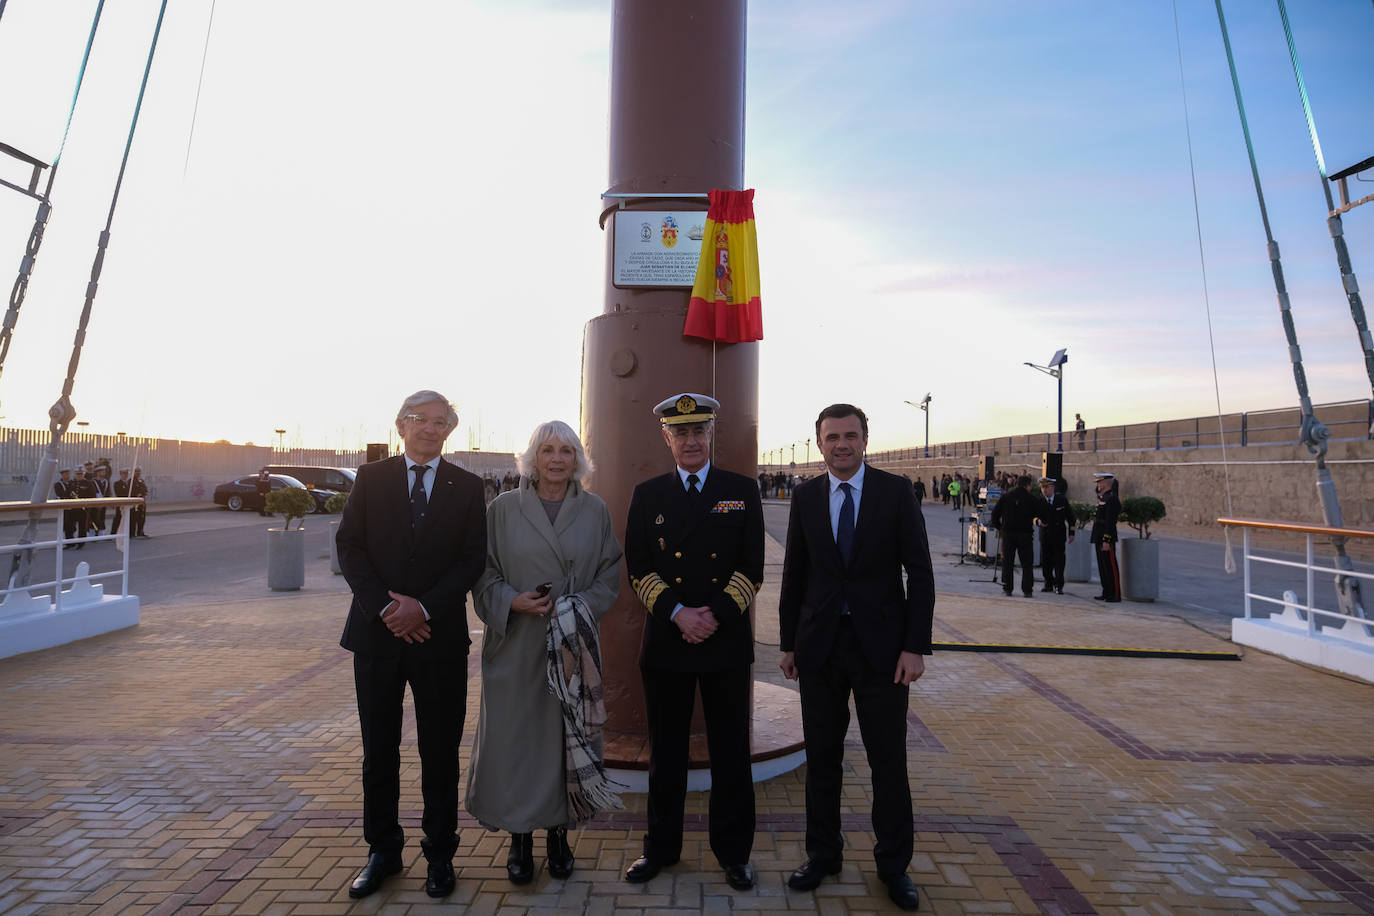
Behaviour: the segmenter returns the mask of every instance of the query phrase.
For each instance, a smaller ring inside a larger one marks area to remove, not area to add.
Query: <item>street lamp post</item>
[[[282,452],[284,447],[283,442],[283,438],[286,431],[285,429],[275,429],[274,431],[277,435],[279,440],[278,445],[278,451]]]
[[[1057,451],[1063,453],[1063,404],[1062,393],[1063,367],[1067,362],[1067,355],[1066,348],[1061,348],[1055,352],[1047,366],[1041,366],[1027,361],[1024,364],[1053,377],[1057,380],[1058,396],[1057,422],[1058,426],[1058,440]]]
[[[809,467],[810,459],[809,454],[811,439],[809,438],[805,440],[806,452],[806,463]]]
[[[922,410],[925,415],[925,434],[924,457],[929,459],[929,407],[932,395],[928,392],[919,404],[908,400],[904,403]]]

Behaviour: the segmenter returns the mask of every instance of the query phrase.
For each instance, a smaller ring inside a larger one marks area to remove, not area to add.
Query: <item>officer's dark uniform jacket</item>
[[[1041,500],[1022,487],[1017,486],[1011,489],[1000,497],[991,514],[991,526],[1007,533],[1015,534],[1030,533],[1035,519],[1041,514],[1037,504]]]
[[[1090,541],[1095,544],[1114,543],[1118,540],[1117,531],[1117,523],[1121,508],[1116,487],[1112,486],[1104,495],[1099,496],[1091,534]]]
[[[625,557],[630,583],[649,612],[643,633],[640,656],[642,665],[682,671],[717,671],[753,662],[753,634],[748,609],[762,583],[764,527],[760,495],[756,480],[711,466],[693,507],[676,470],[637,485],[629,509],[625,537]],[[701,644],[687,644],[671,616],[676,606],[708,606],[719,625],[715,633]]]
[[[1041,530],[1042,542],[1063,543],[1067,541],[1068,533],[1072,530],[1073,520],[1069,501],[1063,493],[1055,492],[1049,500],[1041,500],[1040,507],[1041,513],[1040,517],[1044,526]]]

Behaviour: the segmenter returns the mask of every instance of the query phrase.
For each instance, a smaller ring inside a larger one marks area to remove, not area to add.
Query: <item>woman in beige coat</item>
[[[574,822],[568,803],[563,706],[549,689],[548,617],[560,595],[580,596],[596,621],[609,611],[619,591],[621,552],[605,502],[579,485],[589,463],[575,431],[559,420],[537,426],[525,453],[517,459],[521,477],[519,488],[499,495],[487,509],[488,564],[474,591],[477,613],[484,623],[481,704],[466,796],[466,808],[483,826],[512,833],[507,869],[511,882],[522,885],[533,879],[533,831],[546,828],[549,871],[556,878],[567,878],[576,864],[567,840],[567,827]]]

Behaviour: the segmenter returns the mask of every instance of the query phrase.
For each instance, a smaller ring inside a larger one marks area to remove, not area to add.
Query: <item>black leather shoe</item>
[[[428,896],[432,898],[444,898],[453,892],[456,882],[454,869],[450,860],[446,862],[429,862],[425,889]]]
[[[1013,593],[1010,589],[1004,589],[1003,592],[1005,596],[1010,597],[1011,597]]]
[[[572,873],[575,866],[575,860],[567,839],[567,831],[565,827],[558,827],[549,829],[547,840],[548,868],[550,876],[559,879],[567,879]]]
[[[509,880],[514,884],[521,885],[529,883],[533,879],[534,869],[532,851],[532,833],[511,833],[511,845],[506,866]]]
[[[662,867],[676,863],[677,859],[670,861],[661,861],[646,853],[635,860],[625,873],[625,880],[630,883],[643,883],[649,881],[658,874]]]
[[[901,909],[911,911],[919,908],[919,893],[916,886],[909,877],[903,874],[886,882],[890,899]]]
[[[841,871],[842,865],[841,860],[830,860],[808,859],[801,867],[792,873],[787,882],[788,886],[793,889],[806,891],[813,890],[821,884],[824,877],[837,874]]]
[[[1024,591],[1023,596],[1027,598],[1032,598],[1034,597],[1034,593],[1033,591],[1031,592],[1025,592]]]
[[[1046,585],[1041,587],[1040,591],[1045,592],[1049,592],[1053,591],[1053,587]]]
[[[377,853],[371,853],[364,867],[351,883],[349,889],[349,896],[356,899],[368,896],[378,890],[386,878],[399,872],[403,865],[398,857],[390,857]]]
[[[1104,598],[1103,600],[1108,603],[1120,603],[1122,599],[1119,597],[1111,597],[1109,598]]]
[[[1104,601],[1108,600],[1105,595],[1100,595],[1096,596],[1093,596],[1093,600]]]
[[[752,889],[756,882],[756,871],[750,863],[743,864],[725,866],[724,871],[727,883],[734,889],[742,891]]]

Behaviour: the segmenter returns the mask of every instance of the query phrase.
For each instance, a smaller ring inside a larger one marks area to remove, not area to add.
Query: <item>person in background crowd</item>
[[[113,495],[111,484],[108,476],[109,472],[107,465],[96,463],[95,470],[94,484],[97,497],[109,498]],[[97,536],[103,536],[107,518],[107,507],[101,506],[92,510],[93,524]]]
[[[85,469],[79,465],[74,471],[74,478],[71,489],[74,493],[75,498],[84,499],[95,498],[98,494],[94,480],[87,477]],[[86,538],[93,527],[94,509],[80,509],[80,528],[79,537]],[[86,545],[81,544],[75,549],[80,549]],[[93,468],[93,462],[86,463]]]
[[[260,516],[267,516],[268,512],[266,508],[266,504],[267,498],[271,491],[271,482],[269,473],[266,467],[260,469],[255,485],[260,502],[259,512]]]
[[[150,492],[146,482],[142,475],[142,466],[134,466],[129,495],[132,497],[144,499],[144,503],[132,508],[130,514],[130,537],[147,538],[144,528],[147,514],[147,506],[146,501]]]
[[[1078,451],[1085,451],[1086,435],[1086,424],[1080,413],[1075,413],[1075,435],[1077,442]]]
[[[114,495],[121,498],[127,498],[130,494],[130,468],[120,468],[119,473],[119,479],[114,482],[112,487]],[[111,528],[111,534],[118,534],[124,514],[123,507],[116,507]],[[131,515],[130,524],[130,535],[133,536],[134,528]]]
[[[917,501],[918,506],[922,503],[926,493],[926,488],[922,479],[918,476],[913,484],[913,491]]]
[[[1097,505],[1090,537],[1095,548],[1102,591],[1095,599],[1113,603],[1121,601],[1120,577],[1116,554],[1117,524],[1121,508],[1116,477],[1108,472],[1100,472],[1094,475],[1097,494]]]
[[[1074,523],[1070,506],[1066,495],[1059,490],[1057,479],[1040,477],[1040,489],[1044,500],[1037,524],[1041,526],[1040,534],[1042,569],[1044,584],[1041,591],[1063,594],[1066,553],[1066,544],[1074,541]]]
[[[991,514],[990,525],[1001,532],[1002,566],[1002,586],[1005,595],[1012,595],[1016,561],[1019,557],[1022,572],[1020,589],[1025,597],[1033,597],[1034,589],[1033,562],[1033,526],[1040,513],[1037,498],[1029,492],[1031,477],[1023,475],[1017,478],[1016,485],[1000,497]]]
[[[75,537],[85,537],[85,510],[63,510],[63,529],[64,539],[71,540]],[[79,497],[72,478],[72,468],[62,468],[59,473],[59,480],[54,483],[54,493],[58,499],[75,499]],[[85,544],[76,544],[74,549],[81,549]]]

